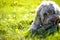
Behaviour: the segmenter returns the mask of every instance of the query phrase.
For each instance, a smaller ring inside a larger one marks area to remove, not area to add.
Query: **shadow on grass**
[[[50,26],[52,27],[46,30],[44,30],[40,28],[38,30],[32,31],[33,30],[27,32],[29,33],[24,37],[28,38],[29,37],[34,38],[35,37],[39,37],[40,39],[43,38],[43,39],[51,35],[55,35],[53,34],[59,31],[59,30],[60,29],[55,26]],[[58,29],[58,30],[57,31],[57,29]]]

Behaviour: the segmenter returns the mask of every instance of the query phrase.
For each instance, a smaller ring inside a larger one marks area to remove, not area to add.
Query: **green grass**
[[[0,40],[40,40],[41,38],[39,36],[31,37],[29,35],[32,34],[27,32],[27,31],[30,26],[32,21],[33,21],[34,18],[36,13],[35,14],[36,7],[40,4],[42,0],[0,0]],[[57,32],[53,35],[47,36],[47,37],[43,39],[43,37],[42,40],[60,40],[60,31],[58,34]],[[60,2],[58,0],[54,0],[56,3],[60,5]],[[26,35],[27,35],[29,36],[27,38]]]

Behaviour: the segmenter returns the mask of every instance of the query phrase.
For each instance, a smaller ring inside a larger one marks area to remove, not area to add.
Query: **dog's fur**
[[[34,20],[34,22],[33,20],[31,27],[27,30],[36,30],[40,28],[47,29],[52,25],[54,25],[58,26],[58,25],[60,21],[60,16],[59,18],[60,14],[60,9],[58,5],[54,2],[50,1],[44,1],[37,7],[36,12],[36,16]]]

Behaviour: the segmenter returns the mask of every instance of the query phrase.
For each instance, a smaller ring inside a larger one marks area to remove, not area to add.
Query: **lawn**
[[[60,40],[60,32],[57,32],[53,35],[48,36],[45,38],[40,38],[39,36],[31,37],[28,35],[31,35],[31,33],[28,33],[28,29],[30,26],[36,14],[35,11],[38,5],[40,4],[42,0],[0,0],[0,40],[41,40],[39,39],[44,40]],[[59,6],[60,6],[60,0],[54,0]],[[27,34],[28,36],[26,36]]]

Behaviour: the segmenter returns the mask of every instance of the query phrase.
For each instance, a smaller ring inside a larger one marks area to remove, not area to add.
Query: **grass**
[[[31,22],[32,22],[34,18],[36,13],[35,12],[36,7],[40,4],[42,0],[0,0],[0,40],[41,40],[39,39],[44,40],[60,40],[60,31],[59,33],[57,32],[53,35],[48,36],[45,38],[40,38],[39,36],[31,37],[28,35],[30,35],[32,34],[27,32],[27,31],[31,24]],[[53,0],[59,5],[60,5],[60,2],[57,0]],[[25,37],[27,34],[28,36],[29,37]],[[33,34],[33,36],[34,36],[34,35]]]

